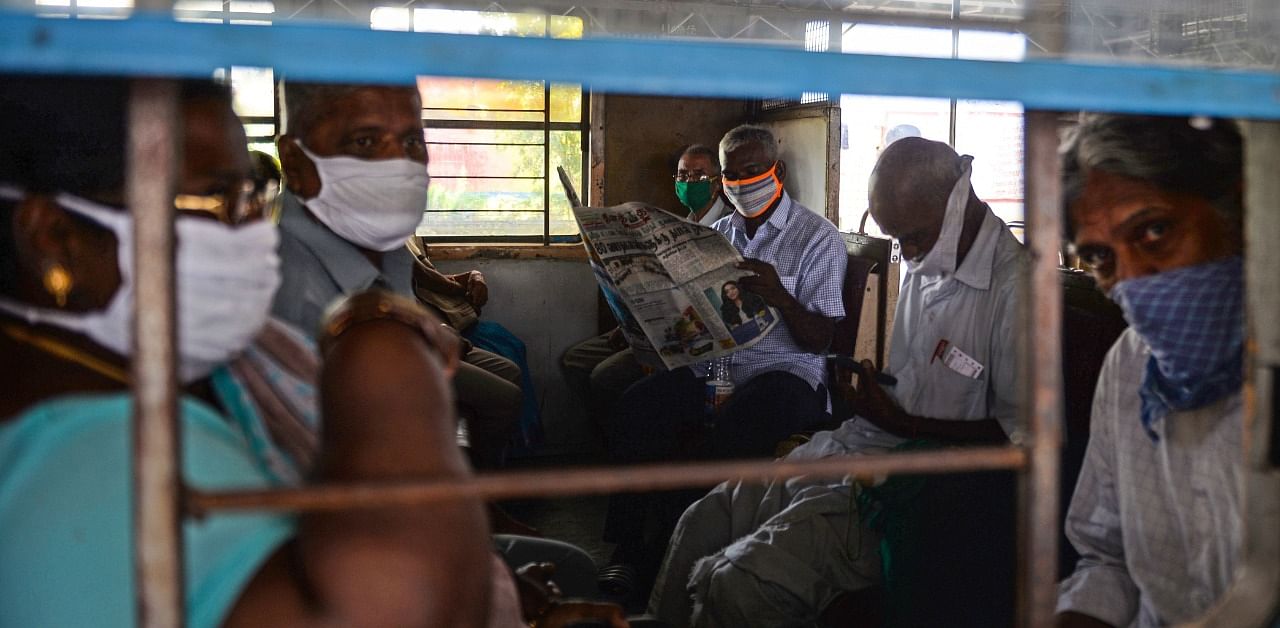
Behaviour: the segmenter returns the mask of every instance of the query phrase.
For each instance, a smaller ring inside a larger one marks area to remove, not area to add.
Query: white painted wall
[[[483,319],[498,322],[513,332],[526,343],[531,374],[541,402],[547,453],[580,451],[593,446],[594,433],[577,400],[571,397],[560,373],[559,358],[566,348],[595,334],[597,326],[597,286],[588,264],[584,261],[529,259],[482,259],[478,260],[436,260],[436,266],[444,273],[451,274],[477,269],[484,273],[489,289],[489,302],[482,312]]]
[[[779,159],[785,162],[787,167],[787,178],[784,185],[791,197],[822,216],[826,207],[826,193],[828,124],[826,116],[819,116],[767,122],[762,123],[771,130],[779,142]]]

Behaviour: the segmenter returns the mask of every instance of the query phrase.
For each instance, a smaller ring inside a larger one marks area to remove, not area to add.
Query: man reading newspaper
[[[816,426],[826,420],[829,406],[823,361],[837,321],[844,316],[841,289],[846,263],[845,246],[834,224],[791,199],[783,187],[787,166],[777,158],[777,142],[768,129],[744,125],[731,130],[720,142],[724,194],[736,211],[711,225],[745,257],[705,295],[716,309],[706,313],[691,307],[693,318],[673,326],[676,333],[659,338],[654,348],[665,355],[682,351],[689,357],[721,355],[714,333],[702,333],[706,329],[729,329],[734,339],[754,343],[727,356],[734,391],[724,404],[709,413],[705,402],[709,360],[659,372],[633,385],[620,400],[606,423],[606,443],[611,459],[623,463],[771,456],[777,442],[796,432]],[[633,593],[645,599],[679,513],[700,494],[689,492],[615,496],[611,499],[605,533],[606,540],[617,543],[612,568],[602,572],[602,584],[633,584]],[[620,270],[642,273],[656,270],[639,266]],[[762,311],[752,306],[758,298],[772,308]],[[770,321],[776,311],[781,321]],[[710,344],[698,340],[710,335]]]

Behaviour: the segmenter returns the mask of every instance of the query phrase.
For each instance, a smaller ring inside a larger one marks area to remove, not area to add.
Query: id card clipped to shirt
[[[945,339],[941,339],[936,347],[931,362],[940,359],[944,365],[960,375],[973,379],[978,379],[985,368],[982,364]]]

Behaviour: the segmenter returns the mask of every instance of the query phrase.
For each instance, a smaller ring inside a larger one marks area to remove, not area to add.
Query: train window
[[[89,19],[125,19],[133,12],[134,0],[34,0],[36,14],[41,17]]]
[[[272,68],[260,68],[233,66],[230,70],[230,83],[232,88],[234,109],[244,124],[250,149],[264,152],[275,156],[277,151],[275,143],[276,128],[275,121],[274,75]]]
[[[952,144],[957,151],[975,156],[973,183],[998,216],[1007,222],[1024,220],[1022,192],[1023,110],[1017,102],[869,96],[845,94],[840,99],[844,123],[841,133],[841,180],[840,225],[847,229],[856,229],[866,208],[867,179],[881,148],[901,135],[915,135]],[[842,52],[923,57],[1017,61],[1023,57],[1026,44],[1023,34],[864,24],[845,24],[840,44]],[[872,234],[880,234],[877,226],[870,220],[866,226]]]
[[[545,243],[577,240],[577,227],[554,170],[562,165],[575,181],[583,182],[586,130],[583,91],[580,85],[525,81],[435,77],[419,77],[418,85],[423,97],[426,138],[431,156],[432,184],[425,218],[417,233],[431,240],[540,242]],[[584,25],[578,17],[379,6],[370,13],[373,29],[525,37],[581,38]]]

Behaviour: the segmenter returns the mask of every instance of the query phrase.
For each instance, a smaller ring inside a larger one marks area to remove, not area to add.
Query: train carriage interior
[[[440,475],[319,475],[298,484],[186,489],[169,461],[168,492],[133,502],[135,527],[151,509],[168,512],[170,532],[226,509],[299,512],[302,547],[332,512],[474,504],[508,573],[525,563],[560,562],[558,576],[534,570],[546,605],[526,601],[527,571],[515,578],[517,626],[639,626],[1280,626],[1280,446],[1274,386],[1280,353],[1272,239],[1280,236],[1275,170],[1280,144],[1280,4],[1265,0],[370,0],[0,0],[0,71],[15,79],[0,114],[22,111],[17,90],[33,75],[165,85],[198,78],[227,92],[254,167],[251,206],[279,226],[284,279],[271,316],[301,329],[325,357],[359,354],[337,340],[370,318],[402,319],[388,299],[366,307],[355,300],[291,320],[279,303],[311,288],[289,287],[290,247],[317,231],[353,252],[307,253],[340,284],[372,261],[363,289],[387,290],[447,329],[463,360],[428,359],[461,462]],[[330,220],[347,193],[394,203],[396,183],[341,186],[381,162],[339,142],[323,148],[332,110],[358,118],[363,90],[413,101],[423,134],[395,161],[430,178],[405,246],[365,246]],[[1101,247],[1121,226],[1098,227],[1109,176],[1155,198],[1142,211],[1168,211],[1190,196],[1236,230],[1193,251],[1203,265],[1234,259],[1234,273],[1178,287],[1198,295],[1143,319],[1139,298],[1165,303],[1131,283],[1182,274],[1169,251],[1207,233],[1169,221],[1138,226],[1133,249]],[[26,261],[20,210],[34,192],[0,180],[0,273],[1,346],[42,351],[30,338],[58,320],[17,303],[29,283],[50,308],[67,298],[50,266]],[[1087,112],[1229,136],[1234,147],[1194,154],[1198,136],[1151,160],[1184,168],[1164,178],[1106,170],[1160,144],[1149,135],[1112,161],[1087,162]],[[152,293],[137,263],[137,310],[158,312],[161,333],[183,317],[182,221],[192,154],[169,152],[176,174],[136,155],[145,138],[122,129],[120,182],[134,200],[149,178],[177,190],[177,293]],[[200,580],[173,594],[139,559],[136,610],[101,625],[254,625],[255,595],[233,596],[209,616],[191,610]],[[342,381],[312,356],[310,421],[292,441],[273,425],[242,436],[254,454],[307,446],[325,470],[327,386],[362,387],[363,373]],[[1234,353],[1206,372],[1216,322],[1163,353],[1159,329],[1232,303]],[[1226,439],[1224,463],[1163,419],[1217,408],[1224,402],[1234,432],[1212,427],[1194,438]],[[192,396],[168,355],[154,379],[133,374],[108,391]],[[1,403],[0,476],[19,477],[23,443],[4,430],[35,405]],[[1195,377],[1175,400],[1166,363],[1195,341]],[[1116,453],[1131,428],[1163,457],[1153,470]],[[171,92],[160,147],[180,136],[189,97]],[[719,518],[730,536],[681,567],[682,554]],[[1,628],[6,600],[57,580],[27,582],[0,566]],[[117,371],[142,374],[146,333],[133,350],[105,351]],[[621,610],[558,617],[562,593]],[[1176,515],[1135,513],[1147,495],[1189,507]],[[163,551],[198,564],[203,546],[176,539]],[[148,416],[192,429],[177,400]],[[1121,353],[1140,341],[1146,366],[1120,373]],[[1135,565],[1159,541],[1178,566]],[[12,151],[0,155],[0,171],[27,173],[26,154]],[[0,477],[0,531],[23,518],[10,516]],[[1083,512],[1096,490],[1121,504]],[[18,554],[21,543],[0,541],[0,565]],[[480,625],[457,614],[421,625]],[[24,368],[0,353],[0,380]],[[187,608],[165,616],[148,594]],[[1135,415],[1111,427],[1111,403]],[[216,374],[207,393],[227,403]],[[14,616],[37,622],[40,603]],[[135,87],[130,125],[141,126]],[[1100,561],[1124,577],[1095,575]],[[31,266],[45,282],[15,276]],[[561,543],[527,548],[524,537]]]

